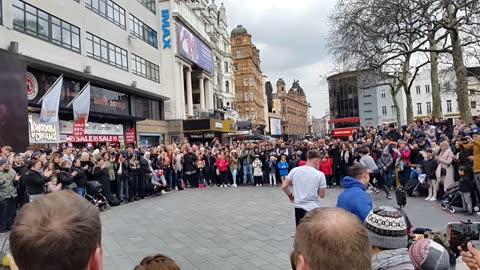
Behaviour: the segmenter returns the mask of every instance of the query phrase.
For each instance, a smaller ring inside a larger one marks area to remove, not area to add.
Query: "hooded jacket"
[[[348,176],[343,179],[343,187],[346,189],[339,195],[337,203],[337,207],[341,208],[355,215],[363,222],[369,213],[373,208],[373,204],[369,194],[366,192],[366,188],[364,184],[358,180]]]

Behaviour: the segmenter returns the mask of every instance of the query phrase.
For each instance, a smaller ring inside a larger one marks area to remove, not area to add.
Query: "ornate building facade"
[[[304,138],[309,132],[309,122],[308,115],[309,105],[304,91],[300,85],[298,80],[295,79],[291,87],[287,92],[285,81],[281,78],[276,82],[278,98],[281,107],[280,109],[282,128],[282,135],[287,138]]]
[[[266,96],[264,91],[262,71],[261,70],[260,52],[252,42],[252,37],[243,26],[239,25],[231,33],[232,52],[234,61],[236,100],[237,104],[237,110],[241,118],[248,120],[254,125],[260,128],[265,128],[267,124],[265,120],[265,106]]]

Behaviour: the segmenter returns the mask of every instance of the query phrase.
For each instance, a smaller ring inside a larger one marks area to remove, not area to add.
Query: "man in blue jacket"
[[[370,196],[366,191],[369,181],[369,173],[368,169],[364,166],[360,164],[355,164],[347,169],[347,175],[343,181],[343,187],[346,189],[339,195],[337,203],[337,207],[341,208],[355,215],[363,222],[373,207],[372,200]]]

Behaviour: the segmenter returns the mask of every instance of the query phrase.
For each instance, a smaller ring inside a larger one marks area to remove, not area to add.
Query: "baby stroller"
[[[97,207],[102,211],[107,209],[109,205],[107,200],[105,196],[102,193],[103,187],[101,183],[97,181],[88,181],[87,184],[87,193],[85,197],[87,200]]]
[[[409,180],[404,189],[407,193],[409,196],[418,197],[426,190],[425,185],[426,174],[422,174],[417,177],[413,177]]]
[[[460,193],[458,182],[455,182],[455,183],[448,187],[447,190],[442,198],[441,207],[442,209],[446,211],[448,210],[452,214],[456,212],[456,209],[453,207],[463,208],[463,204],[461,196],[461,191]]]

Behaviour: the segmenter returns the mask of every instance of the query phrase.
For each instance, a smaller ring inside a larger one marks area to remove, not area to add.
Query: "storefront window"
[[[163,102],[161,101],[156,101],[150,100],[143,98],[138,97],[134,97],[132,102],[134,107],[134,116],[137,117],[154,120],[162,120],[164,119],[163,108]]]
[[[129,108],[129,97],[127,94],[121,93],[106,89],[94,86],[91,86],[91,101],[90,110],[96,112],[127,116],[130,115]]]
[[[146,146],[157,146],[163,143],[164,143],[164,135],[160,135],[162,134],[158,135],[144,136],[140,136],[140,144]]]

